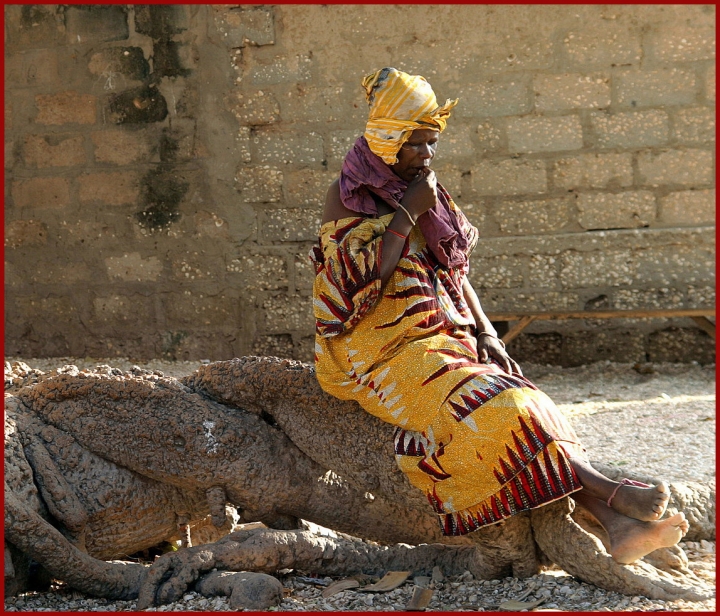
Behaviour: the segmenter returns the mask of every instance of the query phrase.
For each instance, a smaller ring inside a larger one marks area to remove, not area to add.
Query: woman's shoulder
[[[333,181],[328,189],[322,219],[322,224],[329,222],[352,217],[362,217],[362,215],[347,208],[343,205],[340,193],[340,188],[339,177]]]

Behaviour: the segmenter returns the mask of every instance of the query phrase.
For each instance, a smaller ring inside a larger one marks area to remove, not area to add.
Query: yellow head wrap
[[[421,76],[414,76],[393,68],[383,68],[365,77],[362,82],[370,108],[369,117],[364,135],[372,152],[388,164],[397,163],[397,152],[415,129],[444,130],[451,110],[457,103],[458,99],[452,100],[448,99],[442,107],[438,107],[436,97],[429,83]]]

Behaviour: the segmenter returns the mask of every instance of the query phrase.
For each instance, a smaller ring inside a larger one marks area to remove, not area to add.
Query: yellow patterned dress
[[[412,484],[424,492],[437,515],[444,535],[461,535],[563,497],[582,487],[568,462],[568,455],[585,456],[576,436],[552,401],[525,378],[507,374],[497,365],[478,362],[473,318],[463,297],[462,282],[468,271],[446,270],[438,264],[418,228],[413,228],[395,271],[383,289],[381,282],[382,237],[391,214],[377,218],[351,217],[324,224],[320,231],[320,245],[312,255],[316,270],[314,286],[314,313],[316,320],[316,374],[322,389],[338,398],[356,400],[367,412],[398,427],[395,433],[395,459]],[[474,248],[478,233],[452,203]]]

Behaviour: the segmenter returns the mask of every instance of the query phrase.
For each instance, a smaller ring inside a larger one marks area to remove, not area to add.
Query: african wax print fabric
[[[424,77],[411,75],[393,68],[384,68],[366,76],[362,82],[370,108],[368,121],[364,135],[371,150],[387,164],[397,163],[397,154],[400,148],[414,130],[421,129],[444,130],[452,108],[457,104],[458,100],[447,99],[443,106],[438,106],[436,97],[430,85]]]
[[[341,200],[346,208],[356,212],[377,216],[378,212],[376,196],[392,207],[397,209],[408,186],[407,182],[394,173],[391,168],[370,150],[364,137],[360,137],[345,157],[340,174],[339,183]],[[462,222],[458,216],[456,207],[450,207],[451,197],[442,185],[438,182],[436,204],[417,218],[417,223],[430,249],[441,264],[447,267],[459,267],[466,264],[469,246],[476,240],[475,230],[467,224],[461,229]]]
[[[381,284],[382,236],[393,215],[376,218],[351,217],[323,224],[312,257],[315,265],[314,306],[317,327],[315,360],[317,379],[324,390],[340,399],[356,400],[367,412],[396,427],[394,439],[396,462],[413,485],[425,492],[445,535],[462,535],[515,514],[556,500],[582,488],[568,461],[571,455],[586,457],[573,430],[549,398],[524,377],[506,374],[498,365],[478,363],[473,317],[461,293],[468,266],[452,270],[442,267],[428,250],[420,229],[413,228],[394,273],[383,288]]]

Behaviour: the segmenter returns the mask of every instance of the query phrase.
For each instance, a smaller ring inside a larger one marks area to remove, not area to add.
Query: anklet
[[[621,486],[627,485],[631,486],[649,488],[653,486],[644,483],[629,479],[623,477],[619,482],[610,496],[607,501],[607,506],[610,507],[613,499]]]

